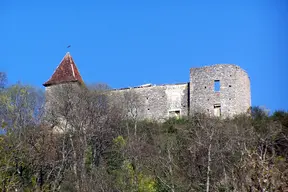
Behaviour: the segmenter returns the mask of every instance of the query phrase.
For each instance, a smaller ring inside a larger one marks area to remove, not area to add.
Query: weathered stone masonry
[[[117,98],[118,105],[122,105],[125,108],[133,108],[132,113],[136,114],[137,119],[150,119],[161,120],[176,116],[186,116],[198,112],[203,112],[212,115],[227,117],[242,113],[246,113],[251,105],[250,80],[247,73],[237,65],[227,64],[216,64],[214,65],[190,69],[190,81],[185,83],[166,85],[154,85],[148,84],[137,87],[127,88],[113,90],[109,93],[113,98]],[[44,85],[48,89],[64,83],[73,83],[77,82],[82,83],[82,79],[78,70],[70,54],[67,53],[57,68],[52,76]]]
[[[169,117],[179,116],[180,115],[187,116],[189,111],[188,100],[189,99],[188,94],[189,90],[188,83],[181,83],[183,84],[161,85],[155,86],[149,85],[145,87],[132,88],[117,90],[112,91],[113,97],[118,99],[120,105],[122,103],[124,110],[128,106],[134,102],[134,106],[138,108],[138,112],[137,117],[139,119],[148,119],[163,120]],[[132,97],[137,98],[136,102]],[[127,97],[124,97],[126,93]]]
[[[219,64],[215,65],[198,68],[190,68],[190,113],[199,112],[204,112],[210,114],[217,114],[217,110],[221,110],[221,115],[225,117],[247,112],[251,105],[250,81],[247,73],[239,67],[235,65],[227,64]],[[214,90],[214,84],[218,82],[220,86],[219,92]]]

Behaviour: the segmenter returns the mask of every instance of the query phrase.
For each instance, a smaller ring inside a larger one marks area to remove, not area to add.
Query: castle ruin
[[[247,73],[237,65],[229,64],[215,64],[213,65],[190,69],[190,82],[174,84],[157,85],[147,84],[136,87],[126,88],[111,90],[109,95],[113,96],[118,99],[118,104],[125,105],[131,105],[130,113],[135,113],[138,119],[147,119],[164,120],[170,117],[174,117],[187,116],[199,112],[217,116],[227,117],[247,112],[251,105],[250,80]],[[54,87],[58,87],[63,84],[79,83],[83,83],[82,78],[71,55],[67,53],[62,60],[53,74],[48,81],[43,84],[47,92]]]

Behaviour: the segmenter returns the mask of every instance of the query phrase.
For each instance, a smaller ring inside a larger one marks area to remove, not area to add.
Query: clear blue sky
[[[58,0],[0,0],[0,71],[6,71],[10,84],[20,81],[24,83],[40,87],[51,75],[67,51],[67,46],[71,45],[70,51],[86,83],[104,82],[115,88],[134,86],[147,83],[157,84],[183,82],[189,82],[189,68],[218,63],[230,63],[239,65],[248,72],[251,79],[252,97],[252,105],[263,105],[272,110],[279,109],[288,109],[288,0],[182,0],[133,0],[129,1],[123,0],[88,1]]]

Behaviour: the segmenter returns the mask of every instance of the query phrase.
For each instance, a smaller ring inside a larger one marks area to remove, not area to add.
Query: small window
[[[232,85],[229,85],[229,87],[232,87]]]
[[[215,92],[219,92],[220,90],[220,80],[214,80],[214,90]]]
[[[214,107],[214,115],[218,117],[222,116],[221,115],[221,105],[219,104],[215,104]]]
[[[171,118],[176,117],[177,119],[180,118],[180,110],[177,110],[173,111],[169,111],[169,117],[173,117]]]

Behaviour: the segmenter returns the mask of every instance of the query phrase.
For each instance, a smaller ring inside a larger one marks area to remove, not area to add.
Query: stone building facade
[[[109,94],[111,98],[116,98],[117,105],[122,105],[130,115],[138,119],[149,119],[162,120],[173,117],[187,116],[194,113],[199,112],[205,113],[211,115],[226,117],[247,112],[251,105],[250,80],[247,73],[237,65],[227,64],[216,64],[214,65],[190,69],[190,78],[189,82],[185,83],[162,85],[155,85],[147,84],[136,87],[126,88],[111,90]],[[43,84],[47,90],[51,90],[51,88],[56,87],[62,84],[71,83],[83,83],[81,76],[70,54],[67,53],[49,80]]]
[[[242,69],[238,66],[229,64],[218,64],[216,65],[209,66],[198,68],[191,68],[190,71],[190,111],[191,113],[199,111],[207,113],[212,115],[231,116],[238,114],[247,112],[251,105],[250,80],[247,73]]]

